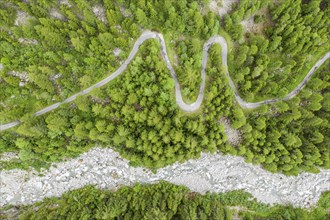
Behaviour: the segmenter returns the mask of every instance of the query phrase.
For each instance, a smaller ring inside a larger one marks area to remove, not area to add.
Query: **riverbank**
[[[243,158],[234,156],[222,155],[218,153],[213,155],[203,153],[201,157],[197,160],[189,160],[182,164],[177,163],[160,169],[155,174],[145,168],[140,167],[136,168],[130,166],[128,161],[120,157],[119,154],[110,149],[94,148],[78,157],[64,162],[53,164],[49,170],[45,170],[39,173],[33,170],[29,171],[17,170],[1,171],[0,186],[1,184],[0,197],[0,206],[10,205],[30,204],[41,200],[46,197],[59,196],[68,191],[79,188],[89,184],[93,184],[100,188],[115,190],[125,185],[130,187],[135,183],[155,183],[161,180],[168,181],[175,184],[179,184],[187,186],[190,190],[202,193],[203,194],[208,191],[213,192],[225,192],[240,189],[242,189],[250,193],[261,202],[271,204],[277,203],[282,204],[291,204],[296,207],[303,207],[307,208],[315,205],[319,198],[322,192],[329,190],[330,170],[321,170],[319,174],[303,173],[297,176],[286,176],[282,174],[274,174],[264,170],[260,166],[256,166],[246,163]]]

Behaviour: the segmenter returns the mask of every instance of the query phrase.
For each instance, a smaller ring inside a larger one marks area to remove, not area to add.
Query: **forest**
[[[287,0],[280,3],[282,4],[269,4],[267,10],[262,8],[270,1],[262,1],[252,5],[247,1],[241,1],[231,13],[225,16],[224,21],[224,27],[231,37],[240,42],[235,49],[235,53],[232,64],[232,68],[233,76],[240,89],[240,92],[246,100],[262,100],[269,97],[283,97],[300,83],[302,79],[310,69],[311,65],[315,62],[330,49],[328,38],[329,34],[329,6],[327,1],[305,1]],[[256,23],[261,23],[264,27],[261,33],[250,32],[245,34],[239,26],[241,21],[252,16]],[[268,10],[269,14],[262,13]]]
[[[30,205],[9,207],[4,207],[1,218],[5,219],[16,218],[21,220],[26,219],[104,219],[151,220],[155,219],[160,220],[165,220],[169,219],[178,220],[194,219],[203,220],[230,220],[239,217],[244,220],[251,220],[255,219],[262,220],[270,219],[279,220],[289,220],[293,219],[306,220],[324,220],[329,219],[330,192],[324,192],[315,207],[309,209],[295,208],[291,206],[277,205],[269,205],[259,202],[248,193],[241,191],[234,191],[216,194],[214,193],[207,193],[204,195],[190,191],[185,186],[179,186],[163,181],[156,184],[148,185],[136,184],[132,187],[125,186],[114,192],[109,190],[102,190],[98,189],[93,186],[86,186],[83,188],[67,192],[60,197],[47,198],[40,202]]]
[[[159,42],[150,39],[142,45],[136,57],[123,74],[105,86],[77,98],[74,102],[63,104],[58,109],[38,117],[33,116],[34,112],[54,103],[59,102],[99,81],[116,70],[128,55],[135,41],[145,29],[155,30],[164,34],[167,48],[182,88],[185,101],[192,102],[196,99],[201,81],[200,72],[201,68],[202,46],[209,37],[218,34],[225,36],[229,42],[229,71],[243,98],[248,101],[257,101],[272,97],[283,97],[299,83],[314,63],[330,49],[330,44],[328,40],[330,17],[330,8],[327,1],[282,0],[275,4],[270,1],[241,1],[233,5],[231,12],[222,18],[207,8],[208,1],[133,0],[129,1],[71,0],[66,4],[61,4],[56,0],[46,1],[38,0],[30,1],[6,0],[0,2],[0,63],[4,66],[0,71],[0,120],[1,124],[19,120],[23,123],[19,126],[0,133],[0,153],[12,151],[18,153],[19,159],[10,162],[0,161],[0,168],[5,169],[49,166],[53,162],[76,156],[95,146],[112,147],[134,166],[142,166],[155,170],[177,161],[182,162],[192,158],[198,158],[202,152],[230,154],[244,157],[247,162],[257,164],[272,172],[281,172],[288,175],[296,175],[301,171],[318,172],[319,168],[330,169],[330,126],[330,69],[328,60],[317,72],[298,95],[290,100],[262,106],[253,110],[242,109],[236,102],[221,62],[221,49],[219,45],[211,46],[207,70],[206,92],[201,109],[194,113],[186,113],[179,109],[174,99],[174,82],[161,58]],[[240,130],[242,140],[236,145],[229,143],[223,124],[218,122],[221,117],[229,118],[232,128]],[[245,32],[241,22],[250,17],[264,25],[261,33]],[[25,21],[15,19],[17,14],[24,15]],[[104,12],[94,13],[96,7],[104,8]]]

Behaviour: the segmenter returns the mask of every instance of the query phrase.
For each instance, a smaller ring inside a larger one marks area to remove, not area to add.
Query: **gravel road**
[[[301,90],[312,75],[326,60],[330,58],[330,51],[326,54],[314,65],[301,83],[291,92],[285,97],[281,99],[281,98],[270,99],[259,102],[245,102],[240,96],[228,72],[227,59],[227,54],[228,52],[226,39],[219,35],[211,37],[204,45],[203,50],[202,68],[201,73],[202,81],[197,99],[194,103],[188,104],[183,101],[180,87],[174,69],[171,64],[167,53],[166,46],[163,36],[161,33],[145,30],[136,41],[128,57],[122,65],[113,73],[109,76],[90,87],[79,92],[80,93],[75,94],[61,102],[56,103],[39,111],[34,114],[36,116],[42,115],[59,107],[61,104],[70,102],[76,99],[77,96],[86,94],[90,92],[94,89],[102,86],[114,79],[126,70],[127,67],[138,51],[141,44],[148,39],[157,39],[161,45],[161,54],[175,82],[176,102],[183,111],[192,112],[198,110],[203,100],[205,87],[206,72],[206,68],[208,57],[208,49],[214,44],[220,44],[222,49],[222,63],[225,67],[226,71],[226,76],[228,77],[230,86],[233,89],[235,97],[239,105],[243,108],[255,108],[261,106],[259,105],[267,104],[289,99],[293,97]],[[0,125],[0,132],[20,124],[19,120],[9,123]]]
[[[114,190],[123,185],[131,185],[138,182],[143,183],[155,183],[161,180],[165,180],[177,184],[185,185],[194,191],[205,193],[206,191],[217,192],[224,192],[239,189],[243,189],[252,194],[260,201],[271,204],[275,203],[286,204],[291,204],[296,207],[309,207],[315,205],[320,196],[323,191],[330,190],[330,170],[321,170],[320,174],[302,173],[297,176],[286,176],[282,174],[273,174],[261,168],[261,167],[248,164],[241,157],[229,156],[224,156],[219,153],[212,155],[203,153],[199,159],[195,160],[189,160],[182,164],[176,163],[161,169],[155,174],[144,168],[135,168],[128,165],[128,161],[121,158],[119,154],[110,149],[94,148],[79,157],[68,161],[55,164],[49,170],[45,170],[40,173],[33,170],[29,171],[18,170],[0,171],[0,206],[8,204],[16,205],[21,204],[29,204],[41,200],[46,197],[55,196],[59,196],[69,190],[80,188],[88,184],[94,184],[101,188],[113,189]]]
[[[154,183],[160,180],[166,180],[176,184],[182,184],[194,191],[203,193],[207,191],[216,192],[223,192],[238,189],[243,189],[252,194],[260,201],[267,203],[273,203],[290,204],[301,207],[309,207],[315,204],[323,191],[330,190],[330,170],[321,170],[320,174],[302,173],[296,177],[288,177],[281,174],[272,174],[258,166],[248,164],[240,157],[204,154],[197,160],[190,160],[182,164],[175,164],[158,170],[156,175],[143,168],[134,168],[128,165],[128,161],[122,158],[117,153],[110,149],[95,148],[83,154],[78,158],[56,164],[48,170],[42,171],[43,175],[32,170],[28,172],[21,170],[0,171],[0,206],[8,204],[29,204],[51,196],[59,196],[69,190],[76,189],[88,184],[94,184],[102,188],[115,189],[123,185],[131,185],[136,182],[147,183]],[[92,86],[60,102],[47,107],[35,113],[36,117],[59,107],[63,103],[71,102],[79,95],[85,94],[108,83],[123,72],[139,50],[139,46],[147,39],[158,39],[161,45],[161,54],[175,82],[176,101],[181,110],[189,112],[196,111],[201,105],[204,94],[206,73],[205,71],[208,58],[208,50],[212,44],[220,44],[222,48],[222,63],[227,68],[227,44],[224,38],[220,36],[213,36],[204,44],[201,76],[202,80],[198,97],[194,103],[190,104],[185,103],[182,99],[180,87],[174,70],[169,60],[166,50],[166,46],[162,34],[145,30],[135,43],[133,48],[125,62],[111,75]],[[246,102],[240,97],[227,69],[226,74],[237,101],[244,108],[254,108],[264,104],[276,102],[283,99],[276,98],[254,103]],[[282,100],[286,100],[293,97],[301,90],[312,75],[330,56],[330,51],[318,61],[312,68],[301,83]],[[20,124],[20,120],[0,126],[0,132]]]

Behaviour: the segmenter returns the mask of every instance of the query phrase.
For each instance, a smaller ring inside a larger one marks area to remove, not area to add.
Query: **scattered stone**
[[[8,74],[13,76],[21,78],[20,79],[19,86],[21,87],[25,85],[25,84],[29,82],[28,73],[26,72],[21,72],[21,73],[17,71],[12,71],[8,72]]]
[[[50,10],[50,15],[55,18],[61,20],[65,20],[65,18],[57,9],[53,8]]]
[[[19,159],[18,153],[14,152],[4,152],[6,153],[2,153],[0,156],[0,161],[2,161],[7,162],[12,160]]]
[[[38,43],[38,41],[34,39],[20,38],[19,37],[18,42],[24,44],[28,44],[37,45]]]
[[[253,15],[246,19],[240,22],[240,23],[242,26],[245,33],[247,32],[252,33],[258,34],[262,34],[264,29],[267,27],[275,25],[273,21],[270,19],[269,15],[270,13],[267,8],[263,8],[261,9]],[[262,16],[265,17],[261,20],[257,21],[255,21],[255,17],[258,16]]]
[[[119,177],[118,173],[116,171],[112,171],[110,174],[114,179],[118,179]]]
[[[94,6],[92,9],[93,13],[95,14],[98,19],[104,23],[108,23],[106,17],[105,13],[105,9],[100,5],[96,5],[98,6]]]
[[[70,5],[69,0],[59,0],[59,4],[64,5],[68,5],[66,6],[71,7],[71,3]]]
[[[223,117],[218,121],[225,126],[225,132],[228,138],[228,142],[233,145],[236,146],[239,144],[242,139],[242,135],[240,131],[232,128],[229,119],[225,117]]]
[[[216,13],[222,17],[230,12],[231,9],[233,4],[239,1],[240,0],[212,0],[211,2],[210,0],[209,6],[210,10]]]
[[[120,11],[124,17],[129,17],[133,15],[128,11],[128,10],[123,7],[118,8],[120,9]]]
[[[62,74],[51,74],[49,77],[49,79],[52,83],[54,87],[55,88],[57,93],[60,93],[62,90],[62,86],[58,84],[56,80],[57,80],[57,79],[62,77]]]
[[[122,51],[120,48],[115,48],[113,52],[116,57],[120,56],[119,55]]]
[[[258,201],[271,204],[277,203],[284,204],[291,204],[296,207],[310,207],[315,205],[323,191],[330,190],[329,182],[330,180],[330,170],[320,170],[319,174],[303,173],[297,176],[285,176],[282,174],[274,174],[264,170],[259,166],[255,166],[245,163],[243,158],[234,156],[224,156],[219,153],[213,155],[202,153],[198,160],[189,160],[182,164],[178,163],[159,169],[155,175],[147,169],[139,167],[130,167],[126,159],[119,160],[114,158],[121,156],[111,149],[98,148],[94,148],[78,157],[65,162],[55,163],[51,166],[49,170],[42,170],[43,176],[39,176],[40,173],[34,170],[26,171],[16,169],[12,170],[4,170],[0,171],[0,206],[8,205],[29,204],[39,201],[46,197],[59,196],[69,190],[80,188],[88,184],[93,184],[99,187],[114,190],[123,185],[132,186],[135,182],[146,183],[156,183],[160,180],[165,180],[177,184],[182,184],[197,192],[204,193],[208,191],[213,192],[224,192],[234,190],[243,189],[255,196]],[[79,161],[85,161],[81,164]]]
[[[27,23],[28,19],[33,18],[25,12],[23,11],[17,10],[17,16],[14,24],[17,26],[21,25],[25,25]]]

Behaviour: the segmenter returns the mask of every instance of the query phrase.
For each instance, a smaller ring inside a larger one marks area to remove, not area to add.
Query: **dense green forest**
[[[131,188],[126,186],[122,187],[117,191],[101,190],[91,186],[86,187],[68,192],[59,197],[47,198],[42,201],[31,205],[23,206],[12,206],[4,207],[1,218],[6,219],[14,218],[25,219],[100,219],[155,220],[180,219],[185,220],[189,219],[212,220],[229,220],[239,216],[242,220],[249,220],[256,219],[261,220],[265,219],[288,220],[294,219],[305,220],[325,220],[329,218],[330,192],[324,192],[318,202],[316,206],[310,209],[295,208],[291,206],[277,205],[269,205],[259,202],[248,193],[241,191],[233,191],[225,193],[207,193],[204,195],[194,192],[183,186],[177,186],[167,182],[160,182],[160,183],[149,185],[136,184]]]
[[[148,1],[70,0],[68,4],[61,4],[56,0],[47,1],[37,0],[26,2],[15,0],[0,1],[0,61],[3,65],[0,75],[0,122],[4,123],[19,120],[23,122],[20,126],[0,133],[0,153],[10,151],[19,152],[19,159],[11,162],[0,162],[1,169],[36,167],[45,166],[49,163],[78,155],[96,145],[113,148],[134,165],[155,169],[178,161],[182,162],[190,158],[198,158],[201,152],[222,152],[245,157],[247,162],[261,165],[269,171],[297,175],[300,171],[317,172],[319,167],[330,168],[330,126],[330,79],[329,60],[324,64],[296,97],[289,100],[251,110],[242,109],[236,102],[221,63],[221,49],[219,45],[211,46],[207,72],[206,92],[202,107],[198,112],[187,114],[176,106],[174,94],[174,82],[161,57],[158,41],[149,40],[141,46],[138,54],[123,75],[89,94],[77,98],[74,102],[62,105],[58,109],[39,117],[34,117],[33,113],[47,106],[60,101],[104,78],[116,70],[127,57],[135,41],[145,29],[152,29],[164,34],[167,47],[183,90],[184,99],[193,102],[199,92],[202,49],[204,42],[215,34],[225,35],[229,44],[229,71],[242,97],[250,101],[263,99],[267,97],[283,97],[297,85],[315,62],[329,50],[330,8],[327,1],[280,1],[276,4],[270,1],[241,1],[233,6],[232,11],[222,19],[207,8],[207,1]],[[218,122],[221,117],[229,118],[234,129],[239,129],[243,137],[238,145],[231,145],[227,140],[223,125]],[[265,23],[261,33],[245,32],[240,22],[250,17],[254,17],[255,22]],[[104,8],[104,20],[100,19],[93,11],[96,5]],[[11,71],[27,74],[29,80],[20,87],[21,79]],[[17,14],[23,14],[29,19],[25,22],[15,20]],[[54,16],[54,10],[62,16]]]
[[[300,83],[303,78],[310,69],[313,63],[330,50],[329,36],[330,12],[329,1],[314,0],[310,1],[296,0],[291,0],[279,1],[281,4],[270,4],[266,7],[268,1],[254,1],[253,5],[248,0],[243,0],[236,5],[232,13],[225,16],[224,21],[224,27],[231,37],[240,43],[236,46],[231,69],[232,75],[238,86],[240,92],[246,100],[253,101],[258,100],[262,100],[268,97],[283,97]],[[262,33],[244,32],[239,22],[252,16],[255,21],[258,17],[263,26]]]

